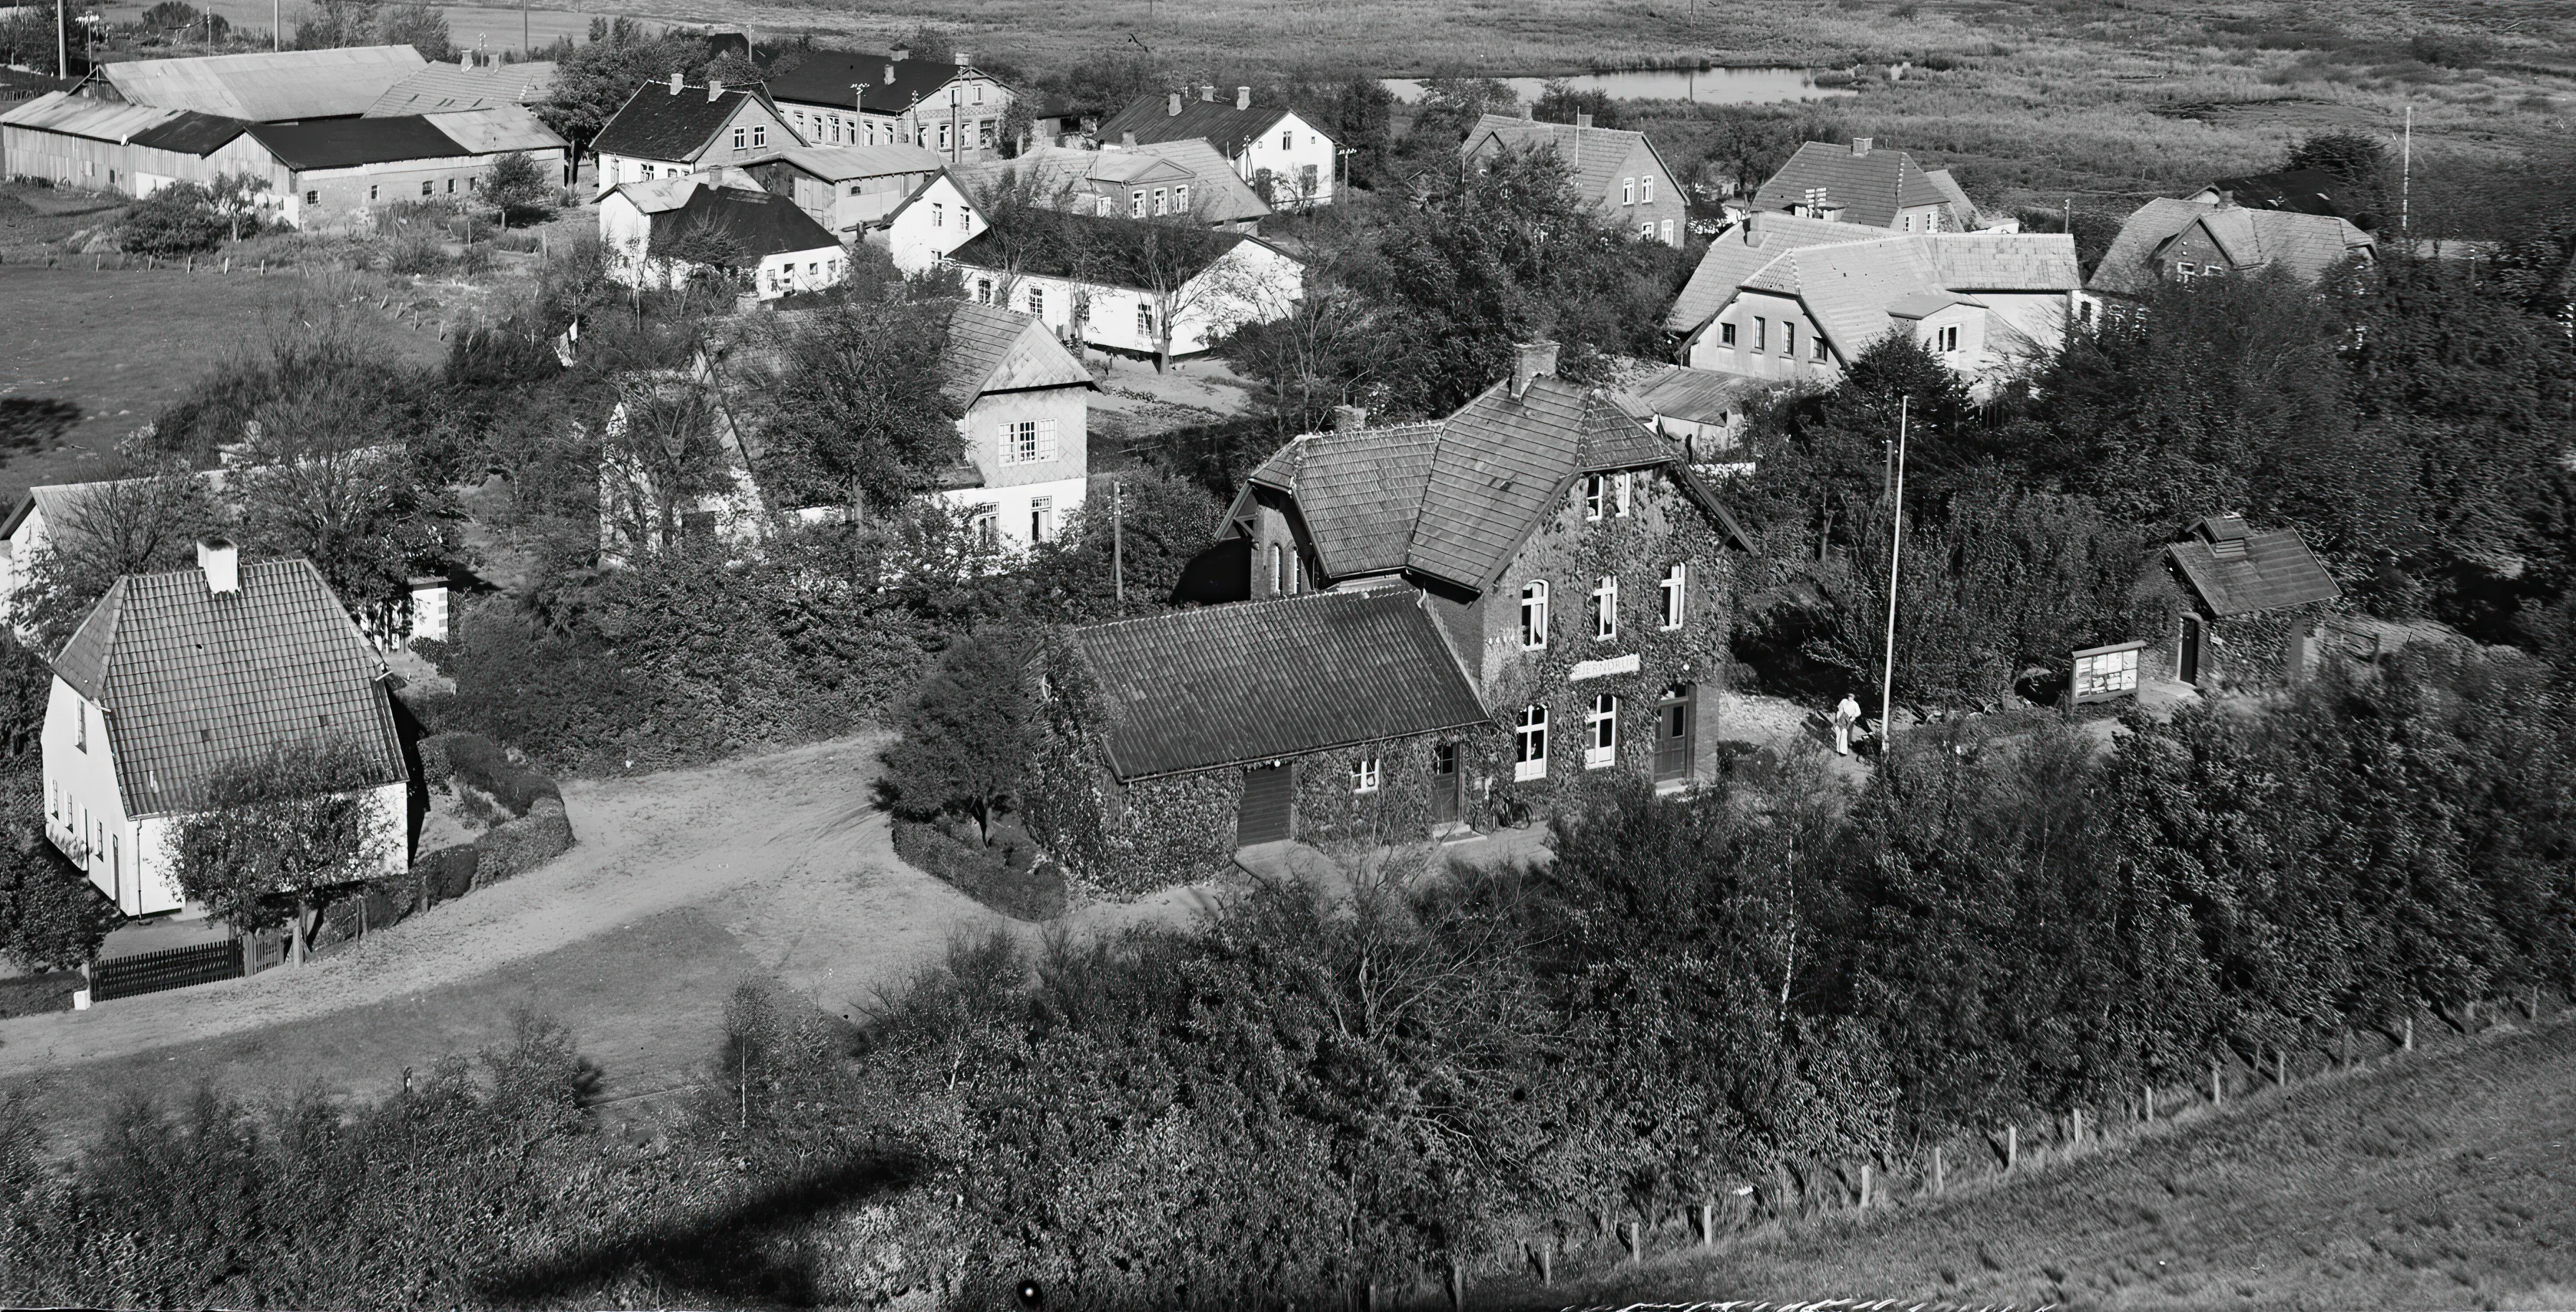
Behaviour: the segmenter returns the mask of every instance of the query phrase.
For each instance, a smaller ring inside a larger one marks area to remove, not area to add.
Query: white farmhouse
[[[894,265],[906,274],[925,273],[939,267],[945,258],[987,227],[980,212],[952,175],[944,172],[932,178],[862,234],[864,242],[887,252]]]
[[[1331,203],[1336,194],[1337,143],[1328,133],[1286,105],[1255,104],[1250,86],[1238,86],[1232,101],[1219,101],[1215,85],[1202,85],[1194,99],[1183,90],[1137,100],[1101,124],[1100,139],[1104,150],[1196,139],[1206,141],[1273,207],[1284,209]]]
[[[47,836],[128,916],[180,910],[172,844],[177,823],[204,806],[209,788],[225,769],[270,752],[309,744],[346,743],[365,760],[389,875],[408,863],[407,769],[391,705],[388,671],[319,572],[303,559],[241,564],[229,543],[201,544],[199,568],[123,578],[109,589],[52,663],[55,675],[41,739]]]
[[[959,271],[968,299],[1028,314],[1070,341],[1144,357],[1197,355],[1239,327],[1283,318],[1303,295],[1303,268],[1294,258],[1256,236],[1201,228],[1185,219],[1142,222],[1032,209],[1014,216],[1012,229],[993,227],[955,249],[948,261]]]

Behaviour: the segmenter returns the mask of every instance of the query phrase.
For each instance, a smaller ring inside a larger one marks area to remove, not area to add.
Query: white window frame
[[[1155,313],[1153,305],[1149,300],[1140,299],[1137,306],[1137,324],[1139,335],[1149,343],[1157,341]]]
[[[1051,418],[1006,422],[1000,428],[998,438],[999,462],[1006,465],[1041,463],[1057,459],[1058,422]]]
[[[1188,185],[1182,184],[1173,187],[1171,205],[1173,214],[1189,214],[1190,204],[1189,199],[1190,189]]]
[[[1630,517],[1632,510],[1632,492],[1634,472],[1622,470],[1613,475],[1613,483],[1615,491],[1615,516],[1621,518]]]
[[[1618,744],[1618,719],[1619,699],[1615,694],[1603,693],[1594,697],[1586,715],[1584,769],[1591,770],[1607,768],[1615,764]]]
[[[1604,516],[1606,497],[1605,477],[1600,473],[1585,475],[1583,491],[1584,519],[1588,522],[1599,522]]]
[[[989,278],[977,278],[976,283],[976,290],[977,302],[983,304],[992,304],[994,292],[993,281]]]
[[[1595,641],[1611,641],[1617,638],[1618,580],[1616,575],[1603,576],[1591,593],[1593,637]]]
[[[737,151],[746,149],[748,130],[746,125],[735,125],[731,131],[732,148]]]
[[[1755,330],[1753,348],[1756,352],[1767,351],[1768,321],[1765,317],[1756,316],[1753,320]]]
[[[1514,732],[1514,781],[1523,782],[1546,778],[1548,745],[1548,710],[1544,704],[1532,704],[1521,710]]]
[[[1654,200],[1655,178],[1651,175],[1644,175],[1639,178],[1641,203],[1652,204]]]
[[[1650,220],[1639,224],[1639,239],[1650,241],[1655,239],[1655,223]]]
[[[1031,284],[1027,290],[1028,313],[1033,317],[1043,320],[1045,309],[1045,294],[1042,286]]]
[[[1668,567],[1660,586],[1662,607],[1661,614],[1661,627],[1666,631],[1682,629],[1686,619],[1687,589],[1687,564],[1678,562]]]
[[[1131,191],[1130,200],[1130,217],[1140,219],[1146,217],[1146,193],[1141,190]]]
[[[935,228],[945,228],[945,208],[943,202],[931,202],[930,207],[931,225]]]
[[[1382,779],[1382,762],[1379,756],[1373,754],[1355,758],[1352,765],[1352,790],[1355,795],[1376,793],[1380,790]]]
[[[1622,206],[1634,206],[1637,202],[1637,195],[1636,180],[1632,177],[1622,179]]]
[[[1674,240],[1674,221],[1670,219],[1661,220],[1660,229],[1660,239],[1668,244]]]
[[[1055,517],[1052,497],[1034,497],[1030,504],[1030,541],[1033,545],[1051,540],[1055,535]]]
[[[1549,586],[1544,580],[1532,580],[1523,586],[1520,603],[1521,647],[1525,650],[1539,650],[1548,646],[1549,620]]]

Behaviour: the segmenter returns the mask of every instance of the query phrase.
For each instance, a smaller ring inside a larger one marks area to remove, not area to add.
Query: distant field
[[[2494,1034],[2479,1043],[2377,1065],[2352,1078],[2307,1083],[2239,1112],[2039,1173],[2017,1185],[1882,1214],[1864,1224],[1836,1221],[1657,1265],[1602,1285],[1496,1290],[1485,1305],[1519,1308],[1727,1299],[1882,1298],[2133,1310],[2203,1308],[2564,1308],[2576,1306],[2576,1025],[2559,1018],[2533,1032]]]

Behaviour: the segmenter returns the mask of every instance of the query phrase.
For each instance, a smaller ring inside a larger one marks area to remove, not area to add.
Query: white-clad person
[[[1846,693],[1834,710],[1831,717],[1835,735],[1835,749],[1838,755],[1850,755],[1852,729],[1861,717],[1862,711],[1852,694]]]

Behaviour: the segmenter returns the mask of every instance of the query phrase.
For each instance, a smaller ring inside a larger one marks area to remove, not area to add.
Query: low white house
[[[761,300],[838,285],[848,274],[846,251],[836,239],[788,198],[762,190],[735,171],[719,170],[717,174],[618,185],[602,198],[598,213],[610,277],[624,285],[657,288],[677,287],[705,269],[719,269],[745,281]]]
[[[949,321],[946,393],[960,407],[959,430],[965,441],[965,461],[936,495],[963,513],[986,540],[1018,550],[1054,538],[1067,517],[1084,503],[1088,483],[1087,416],[1089,394],[1098,389],[1091,375],[1038,319],[985,304],[956,305]]]
[[[1103,150],[1193,139],[1205,141],[1231,163],[1238,177],[1252,186],[1268,204],[1283,209],[1331,203],[1336,194],[1338,147],[1334,137],[1285,104],[1256,104],[1250,86],[1236,86],[1232,99],[1220,100],[1213,84],[1197,87],[1195,97],[1185,90],[1136,100],[1102,123],[1098,132]]]
[[[1297,260],[1257,236],[1200,228],[1184,219],[1153,223],[1029,209],[1014,218],[1015,230],[988,229],[954,250],[948,262],[959,271],[968,299],[1030,315],[1065,339],[1139,356],[1203,354],[1217,340],[1246,324],[1270,322],[1287,315],[1303,294],[1303,267]]]
[[[41,739],[47,837],[129,916],[181,909],[172,844],[178,823],[205,807],[209,789],[226,769],[274,750],[345,743],[366,763],[387,874],[398,873],[408,864],[407,770],[391,704],[387,669],[318,571],[304,559],[241,564],[229,543],[202,544],[199,568],[120,578],[51,663],[55,674]]]

